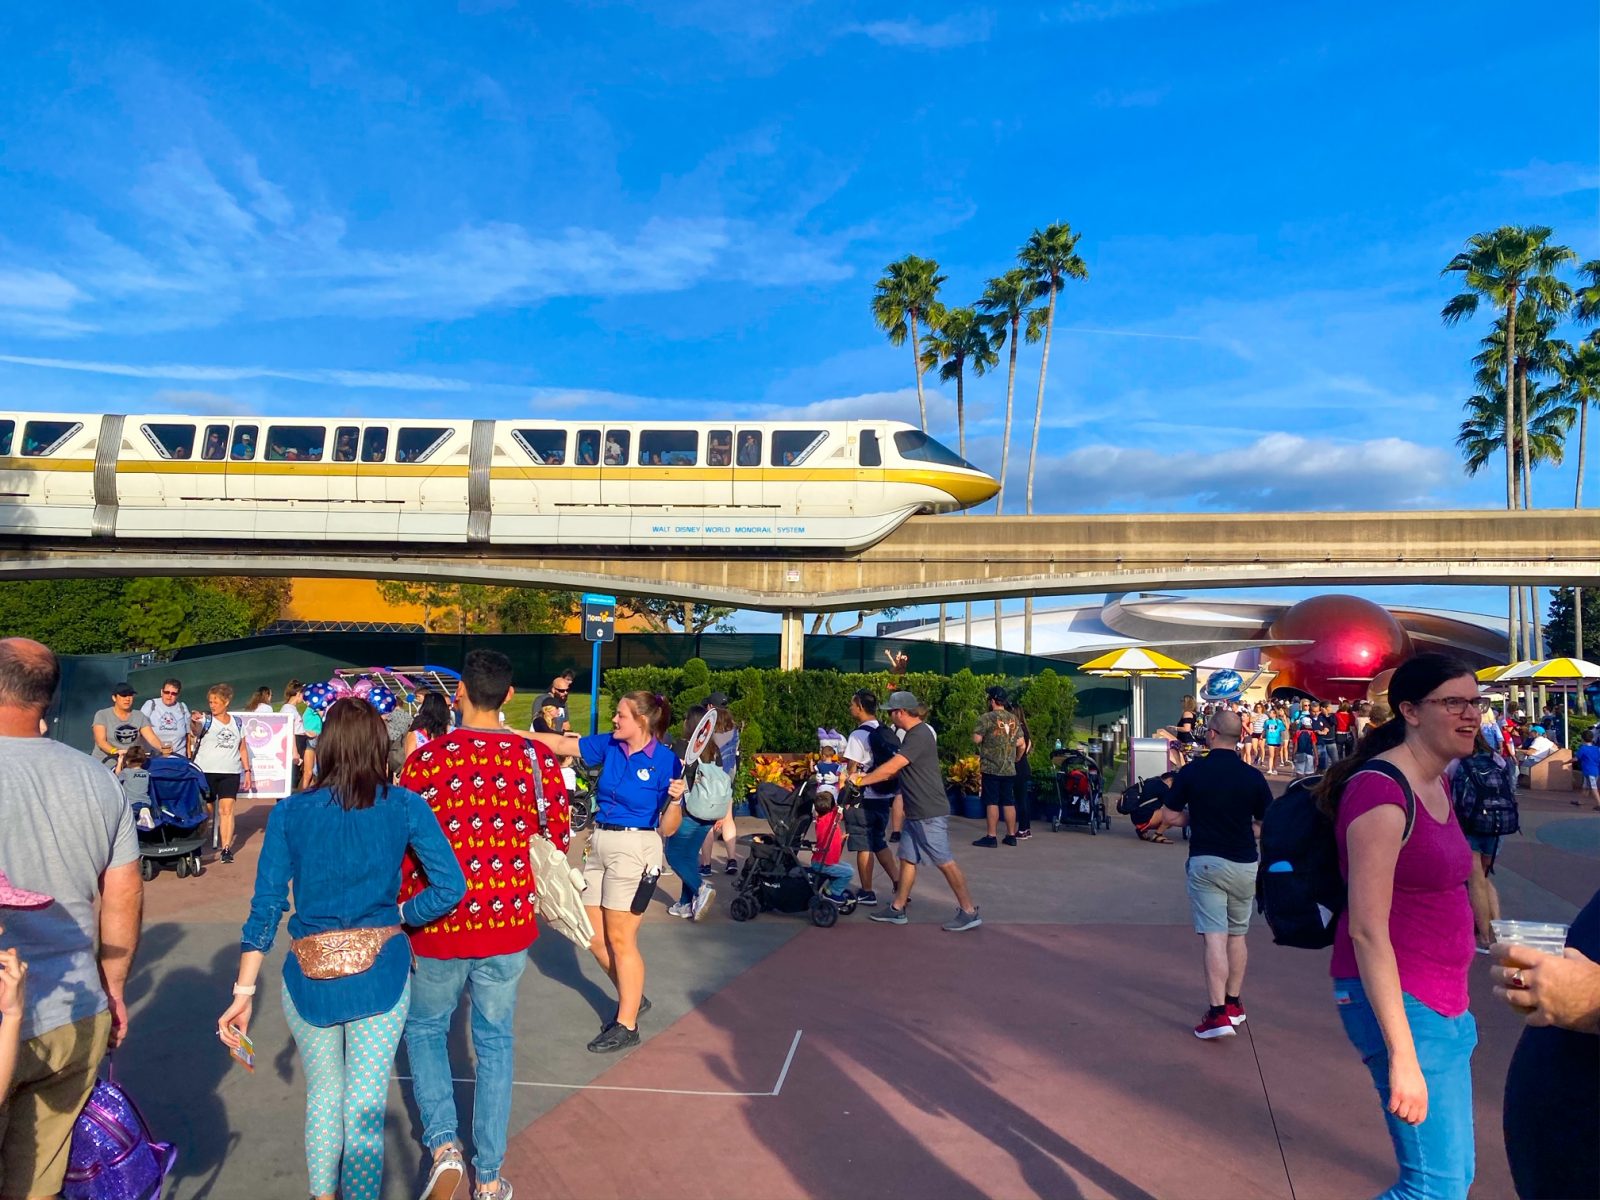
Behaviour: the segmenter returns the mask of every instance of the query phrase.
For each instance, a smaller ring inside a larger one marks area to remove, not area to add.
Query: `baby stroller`
[[[206,783],[204,774],[189,759],[174,755],[152,758],[147,767],[149,778],[148,806],[136,804],[135,812],[142,879],[154,880],[164,861],[174,862],[178,877],[184,878],[201,874],[201,852],[206,840],[203,830],[207,817],[203,799]]]
[[[771,834],[753,834],[748,854],[735,881],[736,893],[728,910],[733,921],[750,921],[764,911],[791,913],[808,912],[812,923],[820,927],[833,926],[840,914],[852,912],[857,904],[853,897],[840,905],[822,895],[826,880],[809,872],[798,858],[802,840],[811,825],[813,780],[806,780],[791,792],[771,783],[760,784],[756,795],[768,822]]]
[[[1053,756],[1056,769],[1056,806],[1052,819],[1052,831],[1059,831],[1062,827],[1087,828],[1096,836],[1101,828],[1110,829],[1109,816],[1104,805],[1100,767],[1088,754],[1078,749],[1072,749]]]

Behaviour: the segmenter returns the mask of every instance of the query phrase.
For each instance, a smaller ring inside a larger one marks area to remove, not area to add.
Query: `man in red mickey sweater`
[[[513,1022],[519,982],[528,962],[527,950],[537,936],[535,882],[527,849],[530,836],[543,835],[565,852],[570,838],[570,813],[558,761],[547,749],[500,725],[498,712],[512,694],[510,660],[496,651],[474,650],[466,656],[455,700],[462,713],[462,726],[421,746],[406,760],[400,783],[427,800],[454,849],[467,880],[467,895],[453,911],[430,925],[408,931],[416,958],[405,1038],[425,1143],[433,1159],[424,1198],[451,1198],[465,1172],[446,1036],[463,991],[470,985],[472,1042],[477,1065],[473,1120],[475,1195],[510,1200],[513,1186],[498,1176],[506,1146],[513,1074]],[[424,886],[419,866],[408,859],[401,901]],[[540,804],[532,773],[536,754],[546,802]]]

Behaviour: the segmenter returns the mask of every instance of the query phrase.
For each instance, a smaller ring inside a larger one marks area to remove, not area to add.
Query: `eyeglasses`
[[[551,694],[558,696],[568,696],[570,689],[553,689]]]
[[[1490,698],[1479,696],[1474,697],[1452,696],[1450,697],[1427,698],[1422,701],[1424,703],[1441,705],[1449,715],[1460,716],[1469,708],[1480,713],[1491,706]]]
[[[172,689],[163,689],[161,694],[165,696],[171,696],[175,697],[179,695],[179,691]]]

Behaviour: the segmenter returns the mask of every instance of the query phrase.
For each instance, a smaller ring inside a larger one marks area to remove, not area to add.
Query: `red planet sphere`
[[[1381,673],[1398,665],[1414,652],[1409,635],[1388,611],[1367,599],[1337,594],[1314,597],[1290,607],[1268,630],[1269,639],[1304,640],[1310,644],[1269,646],[1262,650],[1263,665],[1278,672],[1272,687],[1291,687],[1322,700],[1355,700],[1367,698],[1369,683]]]

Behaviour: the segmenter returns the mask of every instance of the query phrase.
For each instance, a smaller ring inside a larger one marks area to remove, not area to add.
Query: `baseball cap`
[[[726,707],[729,702],[729,698],[724,692],[718,691],[714,691],[707,698],[706,703],[710,706],[720,709]]]
[[[1312,719],[1308,717],[1302,717],[1300,723],[1301,726],[1307,728],[1312,727],[1313,723]]]
[[[906,691],[893,691],[884,705],[885,711],[915,711],[922,707],[920,702],[913,693]]]
[[[124,682],[114,686],[111,690],[111,695],[116,696],[132,696],[136,694],[135,689],[128,683]]]
[[[1541,725],[1535,725],[1531,727],[1533,732],[1541,735],[1545,733],[1545,728]]]

